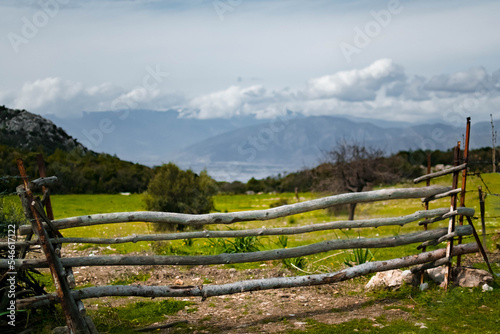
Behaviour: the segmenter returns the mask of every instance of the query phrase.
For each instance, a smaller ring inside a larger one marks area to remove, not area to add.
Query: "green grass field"
[[[60,218],[101,213],[145,210],[141,194],[126,196],[118,195],[52,195],[55,218]],[[352,238],[370,238],[390,236],[411,233],[423,229],[414,222],[403,227],[389,227],[326,231],[290,236],[287,247],[293,247],[326,240]],[[264,209],[268,208],[274,203],[286,201],[290,204],[298,202],[294,194],[290,193],[277,194],[245,195],[219,195],[214,197],[216,212],[231,212]],[[266,227],[291,227],[347,219],[347,212],[331,213],[324,209],[268,221],[258,221],[239,223],[228,226],[209,225],[208,229],[240,229]],[[420,199],[392,200],[359,204],[356,210],[356,219],[366,219],[378,217],[392,217],[410,214],[418,210],[424,209]],[[154,233],[154,224],[142,223],[124,223],[93,226],[62,230],[63,235],[75,237],[104,237],[109,238],[134,234],[143,234]],[[476,208],[476,216],[480,215],[477,186],[482,184],[483,192],[500,193],[500,174],[486,174],[482,176],[486,186],[479,177],[469,176],[467,183],[466,206]],[[308,263],[315,266],[309,270],[314,270],[320,267],[324,270],[335,270],[342,266],[349,252],[336,251],[328,253],[308,256]],[[199,239],[189,243],[182,241],[171,241],[168,246],[170,253],[187,254],[209,254],[213,252],[207,240]],[[377,261],[416,253],[415,244],[401,247],[372,250]],[[137,251],[151,251],[151,243],[145,242],[111,245],[105,252],[112,253],[125,253]],[[489,195],[486,199],[486,217],[500,217],[500,197]],[[500,218],[487,218],[488,248],[495,249],[490,235],[500,231]],[[278,236],[259,238],[263,248],[277,248]],[[430,208],[449,207],[449,198],[431,202]],[[307,193],[300,193],[300,201],[317,198],[319,194]],[[434,181],[433,184],[447,185],[451,183],[451,177],[447,176]],[[442,221],[434,224],[433,228],[447,226],[448,221]],[[258,264],[236,265],[237,268],[258,266]],[[474,220],[477,230],[481,230],[480,220]],[[413,187],[413,184],[401,184],[396,187]],[[88,248],[88,245],[80,245],[76,248]],[[472,241],[469,237],[465,241]]]

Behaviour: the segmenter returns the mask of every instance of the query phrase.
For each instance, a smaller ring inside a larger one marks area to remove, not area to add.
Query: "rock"
[[[494,290],[493,289],[492,287],[485,283],[482,287],[483,292],[490,291]]]
[[[493,279],[492,275],[488,271],[467,267],[458,267],[453,269],[453,280],[456,285],[463,287],[481,287],[485,284],[492,283]]]
[[[452,276],[451,278],[455,285],[463,287],[480,287],[485,284],[493,282],[493,277],[488,271],[467,267],[456,267],[452,269]],[[437,284],[442,284],[444,281],[445,266],[440,267],[427,270],[429,277]]]
[[[414,275],[408,270],[404,271],[404,272],[398,269],[394,270],[391,270],[383,272],[379,272],[374,276],[370,280],[365,287],[367,289],[374,289],[382,287],[400,287],[403,283],[412,284],[414,279]]]
[[[52,330],[52,333],[55,334],[63,334],[70,333],[70,332],[67,326],[63,326],[65,327],[57,327]]]
[[[430,278],[437,284],[441,284],[444,280],[445,267],[443,266],[440,267],[429,269],[426,271]]]
[[[422,292],[423,291],[427,290],[429,286],[428,283],[422,283],[419,288]]]

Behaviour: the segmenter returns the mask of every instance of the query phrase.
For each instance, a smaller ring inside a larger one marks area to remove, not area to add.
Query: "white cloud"
[[[206,118],[226,118],[239,115],[255,115],[260,118],[267,118],[277,116],[284,111],[280,108],[288,97],[285,96],[290,95],[286,90],[279,93],[274,92],[270,92],[260,85],[253,85],[253,86],[242,88],[238,86],[232,86],[224,90],[194,98],[188,103],[188,110],[192,111],[191,117]]]
[[[376,61],[369,66],[359,70],[355,69],[348,71],[343,71],[310,80],[308,86],[307,92],[310,97],[315,98],[330,98],[334,97],[341,100],[354,101],[375,100],[377,91],[387,84],[404,80],[405,76],[404,71],[402,67],[393,63],[392,59],[382,59]]]
[[[51,77],[30,82],[26,82],[18,92],[6,91],[0,93],[0,103],[12,108],[28,110],[42,115],[47,114],[55,114],[62,117],[78,116],[84,111],[100,111],[122,109],[149,109],[164,110],[184,103],[184,98],[179,94],[163,92],[157,89],[149,90],[143,87],[136,87],[129,91],[108,83],[87,87],[80,82],[75,82],[56,77]]]
[[[462,71],[451,74],[445,74],[432,77],[424,87],[426,90],[433,91],[441,91],[455,93],[471,93],[482,90],[490,85],[491,77],[483,67],[475,67],[477,68],[472,68],[467,71]]]
[[[19,91],[0,91],[0,103],[10,107],[29,110],[41,114],[53,113],[62,116],[76,115],[84,111],[96,111],[126,109],[150,109],[155,110],[178,109],[183,117],[208,118],[228,118],[240,115],[252,115],[258,118],[272,118],[290,111],[308,116],[315,115],[351,115],[360,117],[417,122],[439,118],[445,121],[472,116],[475,121],[486,120],[490,113],[496,113],[500,100],[500,70],[490,74],[483,68],[477,68],[450,74],[444,74],[430,78],[419,76],[407,77],[403,67],[388,59],[381,59],[364,68],[339,72],[312,79],[301,89],[288,89],[270,90],[262,85],[252,85],[247,87],[233,86],[187,100],[180,94],[169,93],[157,87],[149,89],[140,86],[127,90],[108,83],[91,86],[58,78],[48,78],[25,83]],[[488,89],[484,89],[484,82],[488,83]]]

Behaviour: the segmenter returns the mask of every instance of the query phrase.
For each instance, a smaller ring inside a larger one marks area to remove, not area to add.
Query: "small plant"
[[[344,262],[347,266],[351,267],[355,265],[359,265],[374,260],[374,256],[372,252],[368,249],[356,248],[358,249],[353,249],[352,251],[347,258],[344,258]]]
[[[350,267],[368,262],[369,262],[375,259],[374,254],[368,249],[360,248],[356,248],[349,252],[347,257],[344,257],[344,264]],[[346,232],[342,231],[347,238],[349,239],[349,235]],[[358,231],[358,239],[360,238],[360,234]]]
[[[183,246],[192,247],[194,243],[194,239],[183,239]]]
[[[290,216],[288,219],[288,223],[291,224],[291,225],[296,223],[297,221],[295,217],[294,216]]]
[[[296,270],[298,269],[301,270],[305,269],[307,265],[307,259],[304,257],[296,257],[298,258],[293,258],[283,259],[281,260],[284,266],[289,269]],[[288,236],[279,236],[277,241],[276,244],[279,248],[288,248]]]
[[[249,236],[247,237],[241,237],[235,238],[233,242],[229,239],[220,238],[214,239],[208,239],[210,244],[214,249],[214,253],[218,254],[225,253],[243,253],[256,252],[260,250],[263,246],[258,237],[254,236]]]
[[[297,270],[297,269],[302,271],[306,268],[307,264],[307,259],[304,257],[297,257],[295,258],[283,259],[282,261],[283,265],[289,269],[293,269]]]
[[[288,246],[288,236],[279,236],[277,241],[276,244],[279,248],[287,248]]]

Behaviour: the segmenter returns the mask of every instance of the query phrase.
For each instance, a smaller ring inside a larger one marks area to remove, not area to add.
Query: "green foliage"
[[[326,324],[312,320],[307,320],[308,325],[306,331],[296,330],[289,331],[286,333],[293,334],[305,333],[314,334],[334,334],[357,333],[376,333],[385,334],[416,333],[423,333],[427,334],[432,333],[437,333],[425,329],[421,329],[419,325],[415,325],[416,321],[411,322],[403,320],[397,320],[389,322],[382,318],[373,319],[357,319],[333,325]]]
[[[288,199],[285,198],[281,198],[276,201],[275,201],[268,206],[271,208],[273,208],[289,204]]]
[[[308,262],[306,258],[304,257],[297,257],[295,258],[283,259],[282,262],[285,267],[292,270],[304,270],[307,266]]]
[[[141,327],[149,325],[153,323],[163,321],[166,315],[172,315],[183,309],[187,306],[193,305],[195,303],[168,299],[158,302],[140,302],[129,304],[123,307],[114,307],[100,306],[98,310],[88,310],[88,313],[92,318],[99,332],[114,333],[135,333],[134,327]]]
[[[350,267],[357,265],[359,265],[374,260],[374,256],[372,252],[368,249],[365,249],[357,248],[352,250],[348,253],[348,257],[344,258],[344,264],[345,264]]]
[[[9,225],[13,225],[17,228],[19,226],[28,222],[24,215],[24,214],[20,205],[15,205],[13,201],[10,201],[0,195],[0,237],[3,237],[7,236],[8,232]]]
[[[295,258],[291,258],[283,259],[281,261],[286,268],[294,270],[300,269],[301,270],[305,269],[307,265],[307,259],[304,257],[299,257]],[[284,249],[288,248],[288,236],[279,236],[278,239],[277,243],[276,243],[279,248],[283,248]]]
[[[169,163],[155,169],[155,175],[149,184],[144,199],[147,210],[156,211],[172,212],[190,214],[200,214],[209,213],[214,207],[212,197],[217,191],[217,187],[215,182],[204,170],[198,175],[190,170],[183,171],[173,163]],[[157,225],[157,229],[162,231],[175,229],[177,227],[182,231],[183,225],[167,224]]]
[[[209,242],[214,251],[215,254],[230,253],[243,253],[256,252],[260,250],[263,246],[259,238],[254,236],[250,236],[246,237],[241,237],[233,239],[234,240],[224,238],[208,239]]]
[[[11,193],[15,191],[15,187],[21,183],[15,176],[19,175],[16,164],[16,159],[22,158],[28,175],[32,180],[38,177],[36,156],[43,152],[48,176],[58,176],[58,183],[51,187],[52,193],[67,194],[112,194],[122,192],[142,193],[146,189],[147,185],[153,174],[152,168],[145,166],[121,160],[117,157],[106,154],[100,154],[90,151],[86,151],[76,148],[69,152],[57,149],[51,154],[46,154],[42,150],[35,152],[19,149],[4,145],[0,145],[0,175],[6,175],[11,176],[7,181],[0,184],[0,192],[6,191]]]

